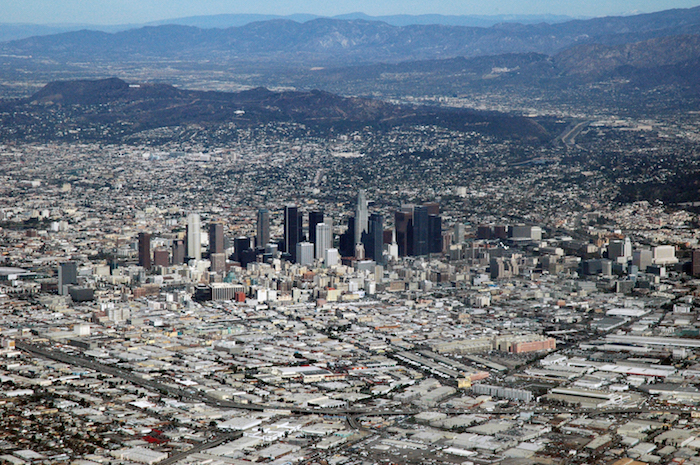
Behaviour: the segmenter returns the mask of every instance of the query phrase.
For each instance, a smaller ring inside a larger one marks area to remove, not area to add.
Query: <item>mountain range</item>
[[[611,17],[571,21],[554,24],[528,24],[502,23],[487,28],[430,24],[422,25],[394,26],[384,22],[361,19],[338,19],[320,18],[300,23],[286,18],[250,23],[240,27],[203,29],[197,27],[174,25],[151,26],[112,33],[85,30],[46,36],[39,36],[0,44],[0,54],[12,56],[28,56],[62,62],[85,61],[199,60],[211,60],[219,62],[261,61],[288,66],[331,66],[446,58],[458,56],[468,57],[531,52],[552,55],[580,44],[617,45],[638,42],[656,38],[700,33],[700,7],[626,17]]]
[[[255,22],[275,20],[290,20],[301,23],[325,17],[309,14],[280,15],[260,14],[218,14],[168,19],[141,24],[100,25],[96,24],[38,24],[16,23],[0,23],[0,42],[23,39],[34,36],[42,36],[82,30],[89,30],[113,33],[149,26],[176,25],[197,27],[203,29],[240,27]],[[369,21],[380,21],[395,26],[405,26],[417,24],[432,24],[456,26],[487,27],[502,23],[539,24],[544,22],[552,24],[572,20],[572,17],[559,15],[441,15],[437,14],[372,16],[361,13],[351,13],[330,17],[331,19],[348,20],[361,19]]]
[[[618,45],[582,44],[571,47],[553,55],[538,53],[521,53],[474,57],[468,58],[463,56],[444,59],[386,63],[313,70],[302,75],[297,82],[307,81],[316,86],[327,87],[337,83],[349,84],[361,82],[377,84],[381,81],[388,82],[395,78],[405,82],[422,80],[434,84],[434,79],[441,79],[445,85],[451,82],[456,86],[470,84],[498,85],[503,82],[533,85],[560,82],[563,86],[596,81],[601,79],[624,78],[634,80],[634,84],[640,87],[654,86],[664,82],[691,86],[699,82],[700,67],[694,67],[700,58],[700,34],[654,38],[639,42]],[[450,95],[455,90],[444,92]]]
[[[473,27],[438,24],[397,26],[351,14],[349,19],[316,18],[301,22],[286,18],[253,22],[237,27],[205,29],[186,25],[159,25],[113,32],[83,30],[0,43],[0,95],[24,98],[48,82],[57,80],[96,79],[117,76],[128,81],[174,83],[180,88],[237,90],[262,86],[273,89],[322,90],[334,94],[393,99],[456,96],[467,102],[475,95],[490,108],[509,108],[567,107],[606,108],[610,111],[651,115],[658,111],[699,110],[700,94],[700,7],[639,15],[533,24],[502,23],[488,27]],[[198,22],[203,18],[185,18],[183,22]],[[498,94],[500,103],[488,104]],[[233,19],[221,17],[222,24]]]

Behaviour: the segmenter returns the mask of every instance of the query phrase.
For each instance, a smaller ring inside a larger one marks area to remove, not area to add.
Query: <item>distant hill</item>
[[[255,62],[276,63],[283,66],[338,66],[351,64],[436,59],[460,56],[470,57],[516,53],[538,53],[552,55],[581,44],[617,45],[670,36],[700,33],[700,7],[633,16],[570,21],[556,24],[519,24],[503,23],[488,28],[445,25],[422,25],[394,26],[384,22],[355,19],[347,20],[320,18],[301,23],[290,20],[273,20],[249,23],[243,26],[224,29],[202,29],[197,27],[173,25],[153,26],[112,33],[85,30],[31,38],[0,44],[0,54],[27,56],[68,62],[89,60],[98,62],[164,59],[169,60],[215,60],[219,62]]]
[[[615,45],[608,45],[590,44],[573,47],[558,54],[555,59],[558,69],[564,74],[593,75],[600,75],[624,67],[629,67],[639,69],[652,69],[671,65],[700,58],[700,35],[684,35],[678,36],[657,38],[631,44]]]
[[[106,25],[72,24],[50,24],[46,25],[42,24],[4,23],[0,23],[0,42],[6,42],[15,40],[19,40],[36,36],[43,36],[52,35],[83,30],[91,30],[105,32],[116,32],[139,27],[143,27],[143,25]]]
[[[336,80],[386,78],[391,75],[412,75],[426,77],[430,75],[459,75],[464,80],[479,80],[509,77],[515,80],[526,81],[546,77],[550,78],[583,77],[591,79],[630,69],[649,70],[671,66],[700,59],[700,34],[656,38],[634,43],[618,45],[583,44],[572,47],[552,56],[538,53],[524,53],[474,57],[459,57],[436,60],[407,61],[393,64],[387,63],[339,68],[319,69],[308,75],[327,76],[327,80]]]
[[[656,38],[637,43],[617,45],[583,44],[565,50],[552,56],[538,53],[510,54],[475,57],[460,57],[432,60],[422,60],[320,69],[301,72],[287,78],[284,84],[300,88],[313,87],[335,92],[356,95],[383,95],[387,97],[416,96],[459,96],[468,98],[470,94],[508,93],[521,96],[528,94],[544,101],[565,103],[575,101],[579,105],[602,106],[617,105],[624,110],[645,109],[650,111],[675,108],[696,109],[700,103],[700,34]],[[599,89],[609,88],[613,82],[617,102],[611,101],[608,95]]]
[[[106,32],[117,32],[149,26],[176,25],[197,27],[203,29],[240,27],[255,22],[275,20],[290,20],[301,23],[323,17],[310,14],[279,15],[259,14],[221,14],[217,15],[195,16],[169,19],[140,24],[103,25],[91,24],[44,24],[0,23],[0,42],[19,40],[35,36],[43,36],[83,30]],[[558,15],[494,15],[490,16],[472,15],[405,15],[371,16],[360,12],[329,17],[333,19],[347,20],[360,19],[371,21],[381,21],[394,26],[405,26],[417,24],[425,25],[429,24],[477,27],[488,27],[502,23],[536,24],[545,22],[551,24],[569,21],[575,18]]]
[[[321,91],[299,92],[275,92],[262,88],[236,93],[189,91],[162,84],[129,84],[119,79],[112,78],[104,80],[89,80],[54,82],[47,85],[29,99],[3,102],[0,106],[0,140],[88,140],[125,141],[136,134],[160,128],[196,125],[204,131],[224,127],[253,127],[279,123],[290,123],[300,125],[312,132],[343,131],[360,129],[369,126],[380,130],[400,126],[433,125],[464,132],[475,132],[523,140],[544,141],[550,137],[541,126],[529,119],[494,113],[426,107],[398,106],[375,100],[359,98],[347,98]]]
[[[222,28],[239,27],[254,22],[282,19],[304,22],[320,18],[325,18],[343,20],[352,20],[381,21],[393,26],[426,25],[440,25],[478,27],[490,27],[497,24],[504,23],[536,24],[543,23],[555,24],[576,19],[569,16],[557,15],[445,15],[435,14],[413,15],[395,15],[373,16],[358,12],[327,17],[307,14],[298,14],[285,16],[256,14],[227,14],[178,18],[158,21],[147,24],[150,25],[182,25],[203,28]]]

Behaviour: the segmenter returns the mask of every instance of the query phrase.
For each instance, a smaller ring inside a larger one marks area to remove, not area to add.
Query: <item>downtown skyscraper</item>
[[[223,224],[220,222],[214,222],[209,225],[209,248],[210,254],[219,253],[224,253],[224,237]]]
[[[292,261],[296,263],[296,244],[300,242],[302,234],[301,233],[302,227],[301,216],[298,211],[296,205],[287,205],[284,210],[284,251],[291,255]]]
[[[368,203],[366,199],[366,195],[364,189],[360,189],[358,192],[357,203],[355,212],[354,235],[354,240],[355,244],[361,243],[363,233],[367,233],[368,229],[369,214],[368,211]]]
[[[190,213],[187,218],[187,255],[190,259],[201,260],[202,256],[201,251],[201,224],[200,215],[196,213]]]
[[[257,215],[257,222],[256,245],[258,247],[265,247],[270,241],[270,215],[269,210],[263,208],[258,210]]]
[[[139,233],[138,240],[138,250],[139,266],[142,266],[144,269],[149,270],[151,269],[151,234],[143,232]]]
[[[321,222],[316,225],[315,230],[315,255],[317,259],[323,259],[325,256],[325,252],[332,247],[332,228],[328,223]]]

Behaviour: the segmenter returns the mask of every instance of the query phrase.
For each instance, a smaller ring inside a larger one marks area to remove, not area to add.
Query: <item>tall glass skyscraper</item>
[[[190,259],[201,260],[202,257],[201,252],[201,224],[200,215],[196,213],[190,213],[187,218],[187,254]]]
[[[360,189],[358,192],[355,220],[355,244],[362,243],[362,234],[368,232],[368,205],[364,189]]]
[[[332,229],[330,225],[322,222],[316,225],[315,230],[315,254],[317,259],[323,259],[325,255],[325,251],[332,248]]]
[[[144,269],[149,270],[151,269],[151,234],[143,232],[139,233],[138,250],[139,266],[142,266]]]
[[[381,264],[383,260],[383,232],[384,224],[383,215],[376,213],[371,213],[369,220],[368,232],[365,236],[365,257]]]
[[[223,224],[220,222],[214,222],[209,225],[209,250],[211,254],[218,253],[224,253],[224,239]]]
[[[257,224],[256,247],[263,247],[270,242],[270,223],[269,210],[263,208],[258,210],[257,217]]]
[[[292,258],[292,261],[296,262],[296,244],[300,242],[301,236],[300,231],[301,227],[300,216],[296,205],[285,206],[284,215],[284,251],[290,254]]]
[[[429,219],[428,208],[424,206],[414,206],[413,211],[413,255],[417,256],[428,255],[430,251],[429,248]]]

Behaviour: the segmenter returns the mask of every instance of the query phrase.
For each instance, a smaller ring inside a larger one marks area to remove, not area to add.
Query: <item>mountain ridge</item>
[[[190,16],[138,23],[109,25],[89,24],[44,24],[22,23],[0,23],[0,42],[25,39],[30,37],[50,35],[86,29],[104,32],[118,32],[147,26],[176,25],[190,26],[206,29],[217,28],[221,29],[243,26],[253,22],[266,21],[276,19],[289,19],[300,23],[319,18],[344,19],[362,19],[370,21],[380,21],[396,26],[404,26],[414,24],[437,24],[479,27],[488,27],[501,23],[513,23],[534,24],[542,22],[555,23],[578,19],[569,16],[544,14],[540,15],[446,15],[434,14],[412,15],[389,15],[373,16],[358,12],[331,16],[304,14],[276,15],[268,14],[222,14]]]
[[[0,44],[0,53],[64,61],[135,61],[151,59],[183,60],[264,61],[290,66],[339,65],[357,63],[392,62],[460,56],[468,57],[532,52],[554,55],[568,48],[582,44],[614,45],[676,35],[700,33],[700,7],[633,16],[597,18],[554,24],[501,24],[486,28],[460,26],[426,25],[393,26],[386,23],[356,19],[346,20],[319,18],[302,23],[284,19],[250,23],[244,26],[221,29],[202,29],[191,26],[163,25],[110,33],[83,30],[48,36],[41,36]]]

